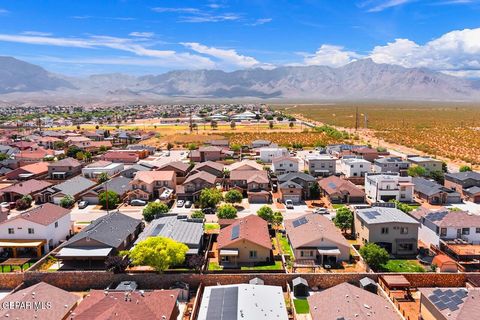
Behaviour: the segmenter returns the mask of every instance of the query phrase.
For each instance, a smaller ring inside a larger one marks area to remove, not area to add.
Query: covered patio
[[[75,270],[77,265],[79,268],[98,269],[99,266],[104,267],[104,262],[110,254],[114,248],[108,247],[101,247],[97,248],[87,247],[64,247],[59,250],[55,255],[56,258],[62,261],[62,265],[66,265],[64,269],[70,268]]]
[[[10,269],[11,270],[15,269],[12,267],[20,267],[22,273],[24,271],[23,269],[25,265],[26,265],[32,260],[29,258],[10,258],[5,261],[1,263],[0,264],[2,270],[2,274],[4,271],[4,267],[8,266]],[[28,265],[27,268],[28,270]]]
[[[39,259],[42,255],[42,246],[43,248],[47,240],[27,240],[8,239],[4,240],[0,240],[0,248],[6,249],[7,251],[11,250],[13,258],[17,258],[19,255],[23,255],[19,249],[33,249],[36,253],[36,255]]]
[[[341,254],[340,250],[337,248],[318,248],[317,251],[317,261],[318,261],[320,265],[329,264],[333,264],[337,262],[338,258]]]

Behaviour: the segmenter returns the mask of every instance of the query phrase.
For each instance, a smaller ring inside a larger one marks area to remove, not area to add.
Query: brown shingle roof
[[[188,171],[188,170],[190,166],[189,164],[179,161],[173,161],[175,162],[170,162],[163,165],[158,168],[158,171],[162,171],[164,168],[171,167],[184,172]]]
[[[156,181],[170,181],[174,179],[175,173],[174,171],[137,171],[135,175],[134,180],[137,180],[142,181],[148,184],[150,184]]]
[[[16,216],[8,221],[15,219],[21,218],[32,222],[47,226],[61,218],[66,215],[70,213],[70,210],[51,203],[46,203],[41,205]]]
[[[37,192],[46,188],[53,185],[51,183],[44,181],[33,179],[31,179],[26,181],[20,182],[2,189],[0,189],[0,193],[4,192],[12,192],[25,195]]]
[[[188,177],[184,182],[184,184],[192,181],[196,179],[200,179],[205,181],[211,184],[215,184],[217,177],[214,175],[208,172],[204,171],[201,171],[199,172],[189,176]]]
[[[394,306],[390,302],[378,295],[347,283],[343,283],[333,287],[312,295],[308,297],[308,301],[310,308],[310,312],[313,320],[336,320],[340,319],[377,320],[385,319],[392,320],[400,320],[401,318],[398,313],[394,310]]]
[[[284,220],[285,228],[291,243],[294,248],[298,248],[306,245],[314,241],[322,238],[327,239],[337,244],[349,247],[348,241],[344,238],[339,229],[335,227],[331,221],[322,215],[310,213],[301,217],[306,219],[307,223],[294,227],[294,221],[298,220],[300,217],[294,219]]]
[[[77,160],[73,158],[69,157],[49,164],[49,167],[64,166],[69,166],[74,167],[81,166],[81,163]]]
[[[132,292],[129,299],[125,300],[125,292],[109,292],[107,294],[102,290],[91,290],[89,294],[80,304],[75,310],[76,315],[71,318],[75,320],[107,320],[111,319],[126,320],[146,319],[157,320],[171,319],[173,314],[175,316],[179,290],[161,290],[147,291],[142,294],[137,291]]]
[[[271,249],[272,246],[268,230],[268,225],[266,221],[259,217],[255,215],[249,215],[249,216],[239,219],[234,223],[220,230],[217,240],[218,249],[228,246],[236,242],[244,239],[257,244],[261,246],[266,248]],[[234,226],[239,226],[239,237],[234,239],[233,240],[231,236]]]
[[[338,193],[343,194],[348,194],[354,197],[365,197],[365,193],[351,182],[347,180],[342,179],[336,176],[329,176],[331,177],[324,178],[319,181],[319,185],[321,189],[323,189],[326,193],[330,195]]]
[[[25,289],[20,290],[5,297],[1,302],[28,303],[32,304],[35,302],[51,302],[51,307],[40,308],[37,310],[29,308],[20,308],[8,309],[0,308],[0,318],[5,319],[44,319],[59,320],[66,319],[71,309],[76,305],[79,300],[79,296],[53,286],[44,282],[40,282]]]
[[[211,161],[208,161],[204,162],[196,164],[192,170],[193,171],[202,171],[202,168],[205,167],[209,167],[215,169],[219,171],[223,171],[224,167],[224,165],[223,164]]]
[[[247,183],[253,182],[262,183],[268,183],[269,181],[268,174],[266,171],[252,170],[236,170],[231,172],[230,173],[230,180],[243,180],[247,181]]]

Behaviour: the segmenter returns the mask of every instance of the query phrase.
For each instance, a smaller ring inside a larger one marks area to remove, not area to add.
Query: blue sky
[[[255,67],[271,68],[284,65],[326,65],[338,67],[358,59],[371,57],[375,62],[396,64],[408,67],[425,67],[459,76],[480,77],[480,0],[297,0],[194,1],[84,0],[78,1],[2,0],[0,4],[0,55],[11,56],[40,65],[51,71],[73,75],[118,72],[137,74],[158,73],[179,69],[213,69],[232,70]]]

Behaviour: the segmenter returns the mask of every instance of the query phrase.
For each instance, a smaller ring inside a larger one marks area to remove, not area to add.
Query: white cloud
[[[362,56],[352,51],[346,51],[343,47],[339,46],[324,44],[313,54],[304,54],[304,64],[309,65],[325,65],[335,67],[339,67],[354,61]]]
[[[151,9],[153,10],[152,11],[160,13],[195,13],[200,11],[200,10],[196,8],[184,7],[179,8],[169,7],[155,7]]]
[[[248,25],[252,26],[256,26],[265,24],[270,22],[274,19],[270,18],[261,18],[256,20],[252,23]]]
[[[155,34],[152,32],[131,32],[129,35],[134,37],[149,38],[153,37]]]
[[[195,15],[188,16],[184,16],[180,17],[179,22],[192,23],[216,22],[231,21],[235,21],[241,19],[241,16],[237,14],[233,13],[218,14],[214,14],[203,12],[199,12]]]
[[[190,42],[186,43],[180,43],[190,49],[198,53],[204,54],[218,59],[221,63],[226,65],[244,68],[249,68],[260,65],[259,61],[252,57],[246,56],[239,54],[233,49],[221,49],[213,47],[209,47],[195,42]]]
[[[10,12],[8,10],[1,8],[0,9],[0,15],[8,14]]]
[[[367,12],[379,12],[392,8],[403,5],[416,0],[368,0],[358,4],[362,8],[366,8]]]
[[[48,32],[32,31],[25,31],[20,34],[26,35],[37,36],[50,36],[53,34]]]

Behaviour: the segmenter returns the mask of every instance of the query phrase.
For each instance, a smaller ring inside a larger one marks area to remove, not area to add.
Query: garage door
[[[284,195],[283,197],[285,202],[285,200],[290,200],[294,203],[298,203],[301,202],[301,196],[299,195]]]
[[[268,203],[268,196],[264,195],[250,195],[249,198],[249,202],[252,203]]]
[[[83,197],[82,200],[88,201],[89,204],[94,204],[94,205],[98,204],[98,197]]]

